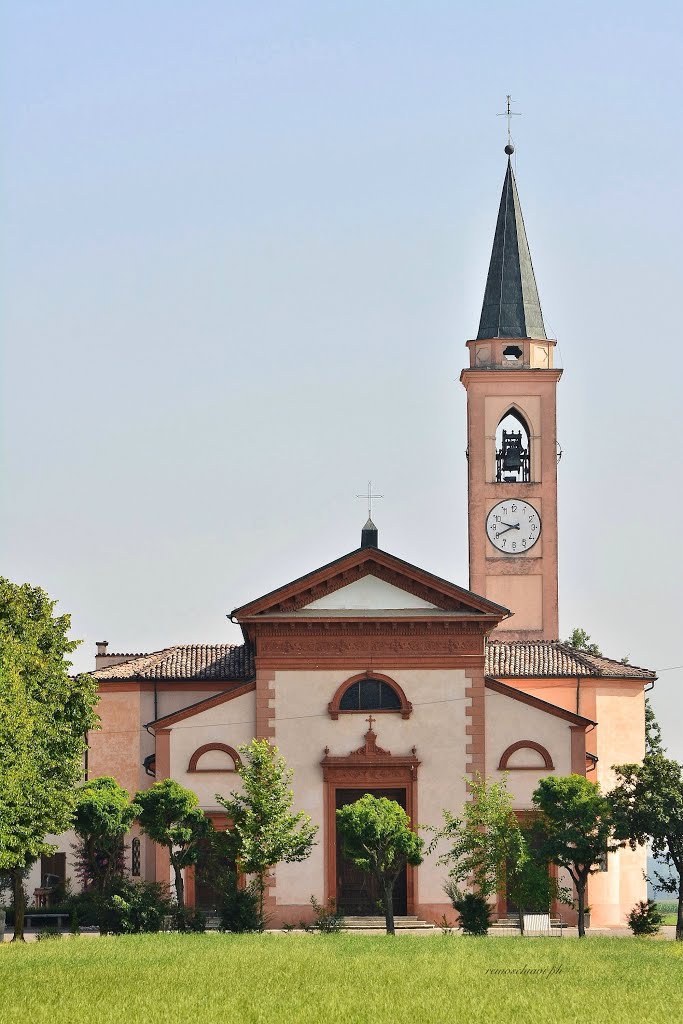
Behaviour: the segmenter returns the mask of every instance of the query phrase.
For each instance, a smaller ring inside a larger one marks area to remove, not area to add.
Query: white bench
[[[563,933],[562,924],[560,921],[559,927],[553,928],[549,914],[523,914],[524,935],[529,937],[540,936],[550,937],[554,934],[561,937]]]

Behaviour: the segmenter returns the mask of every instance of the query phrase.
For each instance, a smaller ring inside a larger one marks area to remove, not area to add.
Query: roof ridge
[[[556,641],[558,647],[567,653],[586,668],[597,671],[599,675],[602,675],[598,667],[588,660],[588,656],[587,652],[583,651],[564,641]]]

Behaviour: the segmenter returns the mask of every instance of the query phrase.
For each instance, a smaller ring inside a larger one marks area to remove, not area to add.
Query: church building
[[[306,811],[320,828],[312,854],[304,863],[278,865],[270,882],[266,907],[272,928],[311,917],[310,897],[334,901],[348,915],[376,915],[376,896],[369,881],[343,858],[336,835],[335,810],[368,792],[397,799],[416,827],[443,824],[443,808],[458,814],[467,798],[467,780],[477,773],[497,781],[505,774],[520,818],[532,811],[532,793],[543,776],[578,773],[610,789],[613,763],[641,760],[644,753],[644,697],[655,673],[577,650],[559,640],[556,391],[563,372],[554,366],[555,341],[547,338],[509,152],[478,333],[466,343],[470,358],[460,377],[467,394],[467,447],[470,575],[467,587],[440,578],[382,548],[377,528],[369,518],[356,548],[234,609],[230,618],[242,628],[243,644],[182,644],[145,654],[111,654],[106,643],[98,644],[95,675],[99,685],[101,730],[90,733],[87,776],[112,775],[132,793],[168,776],[194,791],[217,827],[226,827],[225,816],[215,797],[240,787],[235,768],[238,747],[256,737],[270,739],[293,770],[294,809]],[[636,901],[645,898],[645,851],[625,849],[606,857],[603,869],[589,879],[592,926],[620,926]],[[446,873],[433,853],[418,867],[408,867],[397,883],[395,912],[434,922],[454,914],[443,889]],[[169,881],[168,853],[134,831],[127,840],[129,867],[134,877]],[[212,894],[186,870],[187,903],[209,908]],[[504,917],[512,907],[501,893],[495,911]],[[61,845],[70,862],[68,838]]]

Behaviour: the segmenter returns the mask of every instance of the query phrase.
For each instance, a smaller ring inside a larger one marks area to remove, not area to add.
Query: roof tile
[[[497,678],[514,677],[573,677],[577,676],[650,679],[655,677],[655,671],[586,653],[560,641],[505,641],[488,640],[486,650],[486,674]]]
[[[251,679],[255,673],[253,651],[250,645],[218,644],[181,644],[154,653],[138,656],[129,661],[105,667],[94,672],[94,677],[100,681],[145,680],[198,680],[234,681]]]

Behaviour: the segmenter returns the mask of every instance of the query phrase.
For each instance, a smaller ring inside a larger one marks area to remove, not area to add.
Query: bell
[[[515,448],[508,448],[503,459],[503,471],[519,471],[522,467],[520,452],[516,446]]]

